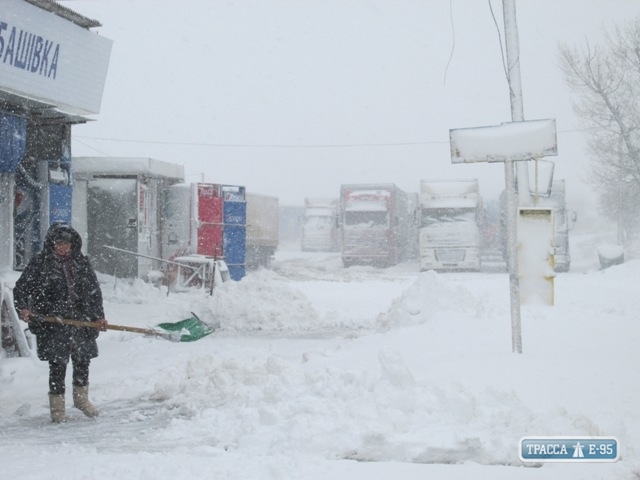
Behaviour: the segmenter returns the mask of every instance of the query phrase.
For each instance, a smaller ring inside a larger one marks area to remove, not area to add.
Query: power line
[[[253,144],[243,143],[239,144],[225,143],[164,141],[133,139],[98,137],[73,135],[73,139],[88,147],[99,151],[80,139],[128,143],[135,143],[157,145],[167,145],[220,148],[301,148],[355,148],[378,147],[414,146],[425,145],[440,145],[449,144],[449,140],[442,141],[432,140],[428,141],[406,142],[356,143],[348,144]],[[572,133],[588,133],[582,129],[570,129],[568,130],[558,130],[557,134]]]
[[[73,139],[97,140],[115,142],[166,145],[191,146],[201,147],[238,148],[347,148],[370,147],[382,147],[405,146],[419,145],[440,144],[449,144],[449,140],[443,141],[402,142],[374,143],[333,144],[241,144],[219,143],[197,142],[175,142],[147,140],[81,136],[73,135]]]
[[[100,154],[105,156],[109,156],[108,154],[102,151],[97,149],[90,145],[86,142],[80,140],[79,141],[77,136],[74,136],[73,139],[79,143],[92,150]]]

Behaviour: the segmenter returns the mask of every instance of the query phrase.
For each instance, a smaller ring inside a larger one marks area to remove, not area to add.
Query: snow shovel
[[[170,335],[179,336],[179,342],[189,342],[198,340],[214,332],[215,328],[212,326],[205,323],[199,319],[195,313],[191,312],[192,317],[173,323],[168,322],[158,324],[157,326],[162,329],[172,333]]]
[[[214,328],[201,321],[192,311],[192,317],[186,319],[175,323],[162,323],[157,326],[168,332],[162,332],[154,329],[150,329],[128,326],[108,324],[106,329],[124,331],[143,334],[161,338],[176,342],[189,342],[198,340],[214,332]],[[38,317],[43,321],[50,323],[59,323],[81,327],[86,327],[99,329],[100,325],[94,322],[69,319],[64,319],[57,317]]]

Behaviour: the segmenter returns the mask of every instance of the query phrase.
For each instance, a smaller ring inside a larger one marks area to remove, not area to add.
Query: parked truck
[[[249,270],[254,270],[260,267],[267,268],[270,264],[278,247],[279,241],[279,201],[277,197],[270,196],[252,193],[246,193],[246,200],[247,227],[246,236],[246,268]]]
[[[343,266],[348,267],[356,264],[382,266],[390,266],[409,258],[413,215],[409,210],[408,194],[393,184],[342,184],[341,189],[339,211],[341,238],[341,251]]]
[[[481,242],[480,228],[482,216],[482,205],[477,178],[468,180],[450,180],[446,181],[420,180],[420,223],[419,230],[420,270],[452,271],[457,270],[479,271],[481,264],[480,256]]]
[[[301,239],[301,251],[310,251],[333,252],[338,251],[338,231],[337,227],[338,219],[338,199],[305,198],[305,204],[302,222]]]

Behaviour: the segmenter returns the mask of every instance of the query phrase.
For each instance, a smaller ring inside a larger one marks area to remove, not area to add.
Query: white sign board
[[[112,45],[112,41],[42,9],[21,0],[0,0],[0,89],[24,97],[48,103],[66,112],[82,115],[99,113]]]
[[[548,156],[557,155],[557,140],[555,119],[503,123],[497,126],[457,129],[450,130],[450,142],[452,163],[497,162],[528,160]]]

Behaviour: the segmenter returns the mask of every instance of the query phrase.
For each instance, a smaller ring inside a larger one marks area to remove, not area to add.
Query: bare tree
[[[623,28],[617,28],[606,37],[602,45],[592,46],[587,42],[582,48],[560,45],[560,63],[567,82],[578,96],[578,100],[574,103],[575,110],[589,134],[588,145],[591,161],[593,183],[600,195],[599,204],[603,214],[619,222],[622,234],[621,241],[630,246],[640,235],[640,135],[640,18]]]

